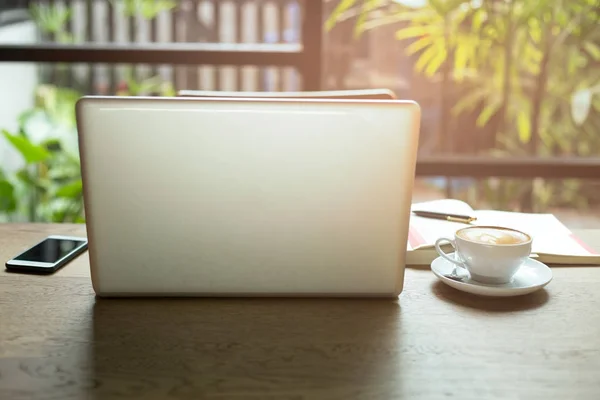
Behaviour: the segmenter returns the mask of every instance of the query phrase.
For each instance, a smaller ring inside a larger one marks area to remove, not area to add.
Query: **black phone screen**
[[[28,250],[14,259],[16,260],[48,263],[55,263],[81,245],[86,242],[77,240],[50,238],[47,239]]]

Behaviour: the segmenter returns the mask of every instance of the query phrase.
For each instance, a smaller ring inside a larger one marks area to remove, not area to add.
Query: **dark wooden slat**
[[[135,43],[136,41],[136,17],[134,16],[130,16],[127,18],[128,30],[128,39],[129,43]]]
[[[53,0],[47,0],[47,6],[52,9],[54,9],[55,5],[55,1]],[[48,33],[48,39],[51,41],[55,41],[56,39],[55,34],[53,33]],[[45,3],[41,2],[37,4],[44,7],[44,4]]]
[[[234,3],[235,10],[236,36],[236,43],[243,43],[243,18],[242,18],[244,10],[245,1],[238,1]],[[236,90],[242,90],[243,86],[243,67],[236,67]]]
[[[66,22],[66,30],[68,34],[73,35],[73,24],[72,22],[74,17],[73,14],[73,7],[72,0],[64,0],[64,6],[72,12],[70,16]],[[73,71],[71,66],[65,66],[65,82],[67,87],[73,87],[74,82],[73,81],[74,76],[73,75]]]
[[[299,68],[302,74],[303,90],[310,90],[308,91],[320,90],[321,86],[322,70],[322,45],[323,47],[322,30],[323,1],[303,0],[304,9],[302,25],[302,43],[304,56],[302,65]]]
[[[264,7],[263,0],[256,0],[255,3],[256,9],[257,43],[264,43]],[[267,73],[267,68],[258,68],[256,75],[255,90],[260,91],[264,90],[264,78]]]
[[[303,8],[302,7],[301,0],[288,0],[287,3],[288,8],[292,7],[297,12],[290,15],[290,30],[301,29],[302,13]],[[289,78],[287,82],[287,87],[283,90],[299,90],[298,87],[293,85],[300,82],[299,75],[297,70],[293,68],[288,68]],[[298,39],[294,37],[294,42],[298,41]],[[298,86],[302,87],[302,83]],[[325,12],[323,8],[322,12]]]
[[[264,17],[265,8],[264,7],[264,0],[257,0],[254,2],[256,6],[257,28],[257,43],[263,43],[264,41],[265,22]]]
[[[213,4],[214,6],[213,10],[214,10],[213,18],[214,24],[212,28],[213,36],[211,39],[211,42],[216,43],[220,43],[221,14],[221,2],[218,0],[214,0]],[[214,69],[214,79],[215,89],[217,90],[221,89],[221,71],[218,65]]]
[[[199,41],[198,32],[195,32],[194,25],[198,20],[198,14],[199,0],[189,0],[186,4],[187,8],[183,11],[188,14],[185,27],[186,37],[185,42],[190,43],[195,43]],[[190,66],[186,68],[186,88],[199,88],[199,81],[198,66]]]
[[[0,62],[47,62],[84,63],[135,63],[158,64],[168,63],[182,65],[204,64],[211,65],[254,65],[258,66],[273,65],[299,66],[303,64],[304,57],[301,51],[301,46],[296,44],[257,44],[193,43],[161,44],[151,45],[128,45],[108,46],[99,44],[75,45],[46,44],[42,45],[0,45]]]
[[[276,2],[277,17],[278,43],[285,43],[285,19],[287,7],[287,2],[281,1]]]
[[[109,1],[107,4],[108,9],[107,12],[108,41],[112,44],[115,40],[115,12],[113,3]],[[117,78],[116,75],[116,66],[112,64],[109,67],[109,93],[113,94],[116,93]]]
[[[86,32],[85,37],[87,43],[93,42],[94,13],[93,10],[94,4],[94,0],[86,0]],[[88,66],[89,75],[88,73],[88,93],[96,93],[96,76],[95,65],[90,63]]]
[[[57,83],[58,73],[58,66],[56,65],[53,65],[49,66],[49,77],[50,83]],[[55,34],[50,32],[51,33],[45,33],[44,36],[46,36],[46,40],[50,41],[51,42],[55,42],[56,40],[56,36]],[[48,0],[47,5],[48,7],[53,9],[55,6],[55,1],[53,0]],[[45,4],[41,3],[39,5],[43,6]]]
[[[180,7],[179,9],[180,5],[179,3],[170,13],[171,17],[171,41],[174,42],[178,42],[178,31],[177,26],[179,13],[181,12]]]
[[[93,41],[94,14],[94,0],[86,0],[86,29],[85,38],[87,42],[89,42]]]
[[[150,41],[155,44],[158,40],[158,21],[157,23],[158,16],[155,16],[157,17],[151,19],[150,24]],[[152,66],[151,73],[153,76],[158,74],[158,69],[156,65]]]
[[[177,26],[179,18],[181,12],[180,5],[179,1],[175,9],[171,10],[171,43],[178,43],[178,31]],[[172,81],[175,88],[181,87],[180,83],[181,77],[181,67],[176,66],[176,65],[171,63],[172,77]]]
[[[560,179],[569,178],[600,179],[600,158],[493,158],[476,156],[472,157],[444,156],[425,156],[418,159],[416,169],[416,176],[471,177],[475,178],[494,177],[531,178],[556,178]]]
[[[285,43],[285,18],[287,7],[287,2],[277,2],[276,6],[277,14],[278,43]],[[285,74],[285,67],[281,67],[276,69],[276,84],[275,91],[283,91],[284,80]]]
[[[130,16],[127,18],[128,30],[128,39],[129,43],[134,44],[136,41],[136,17],[134,16]],[[138,78],[138,72],[137,65],[133,64],[135,65],[131,65],[132,77],[134,80]]]

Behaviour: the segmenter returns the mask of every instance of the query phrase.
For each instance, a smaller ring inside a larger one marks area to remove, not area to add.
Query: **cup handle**
[[[441,249],[441,245],[446,242],[447,242],[454,248],[455,252],[455,257],[457,256],[456,253],[456,248],[454,240],[446,238],[440,238],[436,240],[435,244],[435,248],[439,255],[448,261],[462,268],[466,268],[463,262],[451,257]]]

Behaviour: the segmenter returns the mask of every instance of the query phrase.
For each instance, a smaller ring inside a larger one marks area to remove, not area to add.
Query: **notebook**
[[[533,239],[532,257],[544,263],[553,264],[584,264],[589,265],[600,264],[600,255],[576,236],[552,214],[523,213],[491,210],[474,210],[465,202],[452,199],[444,199],[413,204],[411,210],[443,212],[473,216],[478,219],[470,225],[492,225],[516,229],[529,234]],[[441,237],[452,238],[457,230],[469,225],[461,223],[422,217],[411,215],[408,240],[406,261],[408,265],[429,265],[438,255],[434,247],[435,241]],[[447,245],[445,251],[452,251]]]

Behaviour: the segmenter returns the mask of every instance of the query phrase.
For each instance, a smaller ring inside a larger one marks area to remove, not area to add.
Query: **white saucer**
[[[465,277],[463,281],[454,280],[443,275],[452,275],[455,267],[453,264],[441,257],[437,257],[431,264],[431,269],[436,276],[444,283],[456,289],[469,293],[486,296],[506,297],[523,295],[531,293],[540,289],[547,285],[552,279],[552,272],[550,268],[541,262],[529,258],[522,267],[518,270],[513,279],[510,283],[498,285],[491,285],[480,283],[471,279],[470,278],[467,271],[461,268],[457,268],[457,275]],[[449,256],[454,255],[451,252]]]

